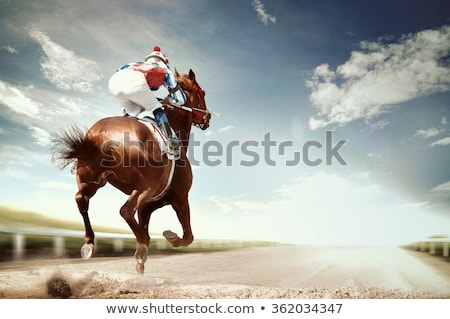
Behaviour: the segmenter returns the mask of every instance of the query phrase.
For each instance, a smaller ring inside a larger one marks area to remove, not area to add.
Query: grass
[[[13,209],[5,206],[0,206],[0,226],[13,227],[21,227],[25,226],[30,227],[38,227],[53,228],[71,230],[83,230],[85,226],[80,222],[75,222],[52,218],[33,212]],[[130,233],[125,230],[102,226],[94,225],[97,232],[117,233]]]
[[[50,218],[34,212],[18,210],[0,205],[0,227],[17,228],[51,228],[69,230],[84,230],[84,224],[80,223]],[[149,246],[149,252],[153,254],[162,253],[200,253],[230,250],[253,247],[272,246],[278,244],[273,242],[247,241],[217,240],[208,240],[196,239],[191,246],[180,248],[173,248],[163,239],[152,239]],[[25,242],[25,258],[31,258],[35,257],[44,258],[50,258],[54,257],[54,237],[50,236],[36,235],[27,235]],[[113,240],[105,238],[96,238],[95,243],[96,249],[95,256],[116,256],[121,255],[128,256],[132,256],[136,247],[136,241],[133,239],[124,239],[123,244],[123,250],[119,252],[115,251]],[[14,234],[0,232],[0,262],[13,259],[13,250]],[[64,237],[64,257],[71,258],[80,256],[80,249],[84,242],[84,238]],[[107,227],[94,225],[96,232],[129,234],[132,231]]]
[[[442,242],[434,242],[434,247],[435,253],[433,254],[437,255],[442,256],[444,251],[444,243]],[[430,252],[431,247],[431,243],[429,242],[424,242],[421,247],[426,252]],[[419,244],[417,243],[418,244],[410,245],[409,244],[409,248],[413,250],[420,250]]]

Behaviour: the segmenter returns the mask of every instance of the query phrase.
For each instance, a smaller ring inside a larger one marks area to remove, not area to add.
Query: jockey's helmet
[[[146,61],[151,58],[158,58],[162,60],[167,66],[169,63],[169,61],[166,55],[162,53],[160,48],[159,46],[155,46],[153,49],[153,52],[152,52],[145,57],[144,61]]]

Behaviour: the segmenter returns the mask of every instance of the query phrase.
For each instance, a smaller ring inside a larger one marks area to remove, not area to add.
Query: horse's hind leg
[[[137,243],[137,248],[135,254],[135,258],[137,263],[136,268],[137,272],[142,274],[144,271],[144,265],[146,261],[148,253],[148,247],[150,240],[147,227],[145,227],[146,223],[148,226],[148,219],[142,222],[137,223],[135,216],[138,206],[139,208],[143,197],[145,197],[145,192],[134,190],[125,204],[121,207],[120,212],[121,215],[125,220],[135,235]]]
[[[83,259],[87,259],[91,257],[93,253],[94,249],[94,240],[95,236],[91,225],[88,213],[89,203],[90,198],[94,195],[100,186],[101,185],[96,184],[81,182],[79,180],[78,185],[79,191],[76,193],[75,198],[79,211],[82,216],[84,222],[85,228],[85,243],[81,249],[81,256]]]
[[[193,237],[190,221],[190,209],[188,199],[186,195],[186,198],[176,200],[172,203],[172,207],[173,207],[177,214],[178,219],[183,229],[183,237],[181,238],[175,233],[169,230],[163,231],[163,236],[171,243],[173,247],[187,246],[193,242],[194,236]]]

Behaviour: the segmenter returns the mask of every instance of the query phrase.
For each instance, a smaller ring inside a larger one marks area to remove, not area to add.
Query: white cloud
[[[55,181],[46,181],[48,182],[43,182],[38,185],[42,188],[58,189],[63,190],[76,191],[77,188],[76,183],[67,183]]]
[[[332,71],[328,64],[319,65],[315,70],[311,80],[307,81],[306,85],[313,90],[309,99],[317,109],[320,115],[327,118],[326,124],[335,123],[345,123],[360,119],[365,119],[369,120],[383,113],[388,112],[392,105],[399,104],[418,97],[438,92],[444,92],[450,90],[450,68],[441,60],[450,53],[450,26],[445,26],[436,30],[426,30],[413,34],[405,35],[396,43],[387,44],[368,42],[361,42],[361,50],[352,52],[350,59]]]
[[[276,17],[267,13],[263,3],[259,0],[253,0],[252,3],[253,8],[257,14],[257,15],[259,19],[263,24],[267,26],[269,22],[276,24]]]
[[[233,125],[226,125],[226,126],[219,128],[216,133],[214,130],[210,129],[208,129],[205,133],[205,137],[212,137],[212,136],[217,134],[217,132],[220,133],[222,133],[234,130],[235,128],[235,126]]]
[[[212,129],[210,129],[206,131],[205,136],[206,137],[212,136],[214,134]]]
[[[429,195],[432,200],[433,203],[440,202],[446,202],[446,201],[450,200],[450,180],[446,182],[441,184],[433,188],[429,191]]]
[[[430,144],[430,146],[441,146],[450,145],[450,136],[448,137],[446,137],[436,141]]]
[[[8,107],[12,110],[17,113],[26,115],[32,117],[36,117],[40,112],[41,104],[33,100],[25,95],[19,88],[12,86],[7,83],[0,80],[0,103]]]
[[[230,204],[229,200],[216,196],[209,196],[208,199],[208,201],[212,203],[216,206],[222,211],[226,213],[232,211],[233,206]]]
[[[353,182],[338,175],[321,172],[315,174],[303,176],[295,181],[295,183],[286,186],[278,190],[278,193],[284,197],[292,199],[298,196],[298,194],[302,194],[302,200],[307,201],[314,206],[318,205],[327,207],[332,210],[336,209],[336,204],[340,202],[339,206],[343,207],[349,203],[349,199],[356,202],[362,203],[370,201],[381,193],[381,190],[379,186],[375,184],[369,184],[365,186],[358,186],[353,184]],[[355,188],[351,193],[352,194],[349,198],[347,190]],[[327,203],[319,204],[320,201],[323,201],[325,195]],[[344,197],[347,201],[343,201]]]
[[[450,181],[446,182],[437,186],[432,189],[431,188],[431,192],[442,193],[446,193],[450,195]]]
[[[41,146],[46,146],[50,144],[51,140],[51,138],[50,133],[43,129],[38,127],[32,126],[30,129],[32,135],[35,140],[36,140],[35,143]]]
[[[376,130],[381,130],[385,128],[386,126],[390,124],[390,122],[388,120],[384,119],[382,119],[370,125],[370,128],[375,131]]]
[[[266,204],[265,201],[250,199],[243,196],[238,196],[231,198],[225,198],[217,196],[209,196],[208,201],[218,207],[222,211],[226,213],[232,213],[230,212],[240,211],[246,214],[260,211],[260,210],[265,208]]]
[[[12,177],[23,182],[23,181],[28,182],[29,182],[33,181],[34,177],[25,172],[24,170],[15,168],[7,167],[8,168],[4,169],[3,174],[8,177]]]
[[[420,129],[415,132],[414,136],[426,139],[429,138],[436,136],[446,131],[447,129],[448,123],[446,118],[445,116],[441,118],[440,125],[437,126],[439,127],[433,127],[426,129]],[[440,145],[446,145],[447,140],[444,138],[433,143],[429,145],[431,146]]]
[[[79,115],[83,113],[83,112],[87,107],[84,102],[80,99],[78,98],[76,99],[63,96],[58,99],[59,105],[58,103],[58,107],[54,110],[59,114],[70,115]]]
[[[220,133],[232,130],[235,128],[233,125],[228,125],[226,126],[218,129],[218,130]]]
[[[3,47],[2,45],[2,48],[12,54],[17,54],[18,52],[19,51],[15,48],[8,45],[4,45]]]
[[[93,91],[95,82],[99,81],[103,77],[96,62],[77,56],[75,53],[52,41],[50,37],[45,33],[33,27],[29,32],[30,36],[41,45],[44,55],[41,61],[41,71],[46,78],[59,89],[67,90],[71,90],[83,92],[89,92]]]
[[[30,127],[38,127],[46,130],[50,132],[56,128],[78,121],[89,122],[108,115],[108,110],[103,107],[100,103],[94,103],[89,100],[62,94],[61,91],[48,90],[33,86],[15,86],[0,80],[0,106],[7,117],[12,121]],[[0,134],[7,134],[7,131],[0,131]],[[35,136],[39,132],[31,130]]]
[[[341,245],[364,245],[368,244],[383,245],[409,243],[433,234],[442,232],[446,227],[450,227],[450,221],[446,219],[442,220],[425,210],[422,205],[404,200],[380,185],[371,182],[367,174],[353,178],[345,178],[335,174],[319,172],[304,175],[293,182],[275,191],[275,195],[260,197],[254,196],[221,197],[217,196],[209,197],[207,203],[203,203],[201,212],[196,208],[198,219],[195,223],[202,231],[202,236],[224,238],[239,238],[308,244]],[[214,224],[222,226],[206,233]]]
[[[35,162],[35,154],[21,146],[16,145],[4,144],[0,144],[0,163],[2,167],[15,166],[13,165],[24,166],[32,166]]]
[[[439,134],[440,132],[440,130],[436,128],[430,128],[426,130],[420,129],[416,131],[415,136],[421,137],[423,138],[427,138],[435,136]]]

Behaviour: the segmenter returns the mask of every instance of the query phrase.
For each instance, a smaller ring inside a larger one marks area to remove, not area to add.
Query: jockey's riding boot
[[[169,147],[173,150],[177,152],[178,152],[181,146],[182,146],[182,142],[175,136],[172,133],[172,131],[169,123],[167,122],[162,122],[160,126],[162,132],[169,142]]]
[[[155,118],[163,134],[167,139],[169,142],[169,148],[174,152],[179,154],[180,147],[182,146],[182,142],[174,135],[173,136],[172,131],[167,117],[163,110],[159,108],[154,111],[153,112],[155,116]]]

